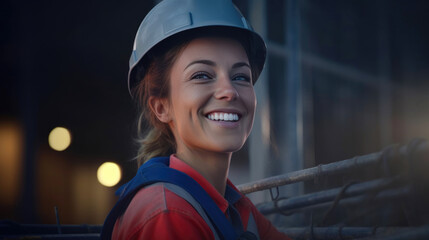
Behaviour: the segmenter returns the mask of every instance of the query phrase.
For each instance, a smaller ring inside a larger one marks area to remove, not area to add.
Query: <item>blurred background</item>
[[[136,164],[133,159],[136,153],[136,108],[127,91],[128,60],[137,28],[145,15],[157,1],[19,1],[5,0],[0,9],[1,38],[0,117],[0,219],[8,219],[22,223],[55,223],[54,206],[58,207],[61,224],[101,224],[116,200],[114,192],[117,187],[132,178],[136,171]],[[265,70],[255,86],[258,98],[258,107],[253,132],[244,148],[234,155],[230,176],[235,185],[279,174],[341,160],[378,151],[394,143],[404,143],[415,137],[429,138],[429,14],[429,2],[421,0],[325,0],[234,0],[238,7],[267,42],[268,56]],[[309,191],[313,186],[303,185],[289,187],[283,194],[291,196]],[[269,199],[266,191],[249,196],[257,203]]]

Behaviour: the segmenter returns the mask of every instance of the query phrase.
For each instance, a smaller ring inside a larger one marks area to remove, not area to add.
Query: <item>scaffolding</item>
[[[378,152],[324,165],[292,172],[244,184],[238,186],[239,190],[246,194],[254,192],[269,190],[272,200],[257,205],[260,212],[267,216],[274,215],[285,216],[286,220],[280,218],[274,218],[274,225],[293,239],[317,239],[321,240],[336,239],[383,239],[387,240],[396,239],[429,239],[429,176],[427,172],[429,168],[429,149],[427,140],[415,139],[404,145],[392,145]],[[343,175],[359,171],[370,171],[375,173],[372,179],[359,179],[348,182],[339,187],[335,187],[286,198],[279,197],[282,186],[313,180],[317,182],[324,178],[339,178]],[[292,227],[288,226],[287,218],[297,220],[307,220],[307,226]]]
[[[405,145],[394,145],[378,152],[324,165],[288,173],[241,185],[237,188],[244,194],[260,191],[270,191],[271,200],[257,205],[260,212],[268,217],[272,215],[279,215],[289,217],[299,215],[307,216],[310,220],[308,225],[296,227],[285,225],[280,221],[273,221],[277,228],[295,240],[314,239],[322,240],[335,239],[358,239],[362,240],[373,239],[387,240],[408,239],[429,239],[429,173],[429,146],[426,140],[416,139]],[[26,238],[49,239],[98,239],[101,229],[100,225],[61,225],[58,218],[56,225],[22,224],[6,221],[0,221],[0,237],[4,239],[21,239]],[[350,182],[341,186],[308,193],[288,198],[281,198],[279,193],[281,186],[312,180],[317,182],[320,178],[335,177],[339,174],[347,174],[351,171],[364,171],[369,168],[377,173],[374,179]],[[398,212],[405,221],[399,222],[392,222],[392,218],[397,217]],[[374,220],[384,219],[374,224]]]

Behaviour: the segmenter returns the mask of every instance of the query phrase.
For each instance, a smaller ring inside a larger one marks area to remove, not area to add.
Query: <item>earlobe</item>
[[[168,99],[164,98],[159,98],[152,96],[149,99],[149,106],[151,110],[161,122],[165,123],[169,123],[171,119],[170,117],[169,108],[169,104]]]

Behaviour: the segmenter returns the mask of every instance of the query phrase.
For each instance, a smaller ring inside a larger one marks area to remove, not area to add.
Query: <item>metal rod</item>
[[[266,215],[280,212],[284,214],[289,215],[299,212],[310,211],[318,209],[325,209],[331,206],[332,202],[327,202],[317,203],[312,205],[308,205],[303,207],[297,207],[293,208],[288,204],[287,199],[283,201],[278,201],[276,205],[275,202],[269,202],[258,206],[258,210],[263,214]],[[383,204],[387,200],[391,201],[395,199],[400,199],[408,195],[411,191],[409,187],[403,187],[401,188],[384,190],[380,192],[374,197],[371,200],[371,204]],[[366,202],[369,196],[363,195],[358,196],[352,197],[342,199],[339,203],[339,206],[349,206],[358,205]]]
[[[58,234],[42,235],[36,234],[16,235],[3,235],[5,236],[0,235],[0,237],[4,237],[4,239],[49,239],[74,240],[78,240],[76,239],[83,240],[99,240],[100,238],[100,234],[96,233],[98,234]]]
[[[56,222],[58,231],[58,234],[62,234],[61,230],[61,226],[59,218],[58,209],[57,205],[56,207],[55,205],[54,210],[56,218]]]
[[[311,239],[312,235],[316,239],[321,240],[354,239],[358,238],[373,239],[378,236],[383,235],[388,235],[392,234],[396,235],[400,234],[403,235],[407,234],[408,236],[413,233],[419,233],[424,236],[428,237],[429,235],[427,229],[422,232],[423,227],[378,227],[380,228],[372,227],[342,227],[344,228],[336,227],[317,227],[313,228],[313,234],[308,226],[304,228],[278,228],[278,230],[284,233],[293,239],[298,240]],[[410,239],[408,238],[401,238],[404,239]]]
[[[0,221],[0,235],[3,234],[13,235],[22,234],[58,234],[57,224],[21,224],[11,221]],[[62,234],[76,234],[97,233],[101,233],[102,225],[88,225],[84,224],[80,225],[71,225],[61,224]]]
[[[342,188],[336,188],[313,193],[307,194],[289,198],[280,200],[276,202],[269,202],[258,205],[258,209],[264,209],[264,213],[269,214],[279,210],[286,211],[306,207],[317,204],[333,201],[340,192],[341,192]],[[344,198],[346,198],[370,192],[377,191],[387,188],[395,183],[399,182],[399,178],[388,178],[386,179],[379,179],[366,182],[362,183],[357,183],[349,186],[344,193]]]
[[[277,160],[281,169],[296,170],[302,169],[304,165],[303,150],[303,121],[302,88],[301,64],[300,23],[300,0],[290,0],[285,2],[285,10],[286,16],[284,19],[285,37],[290,53],[285,60],[286,78],[286,97],[278,99],[284,101],[285,111],[282,111],[282,119],[286,120],[286,131],[282,133],[279,133],[279,136],[285,138],[285,144],[280,149],[287,149],[286,151],[280,150],[280,153],[291,161],[285,161]],[[288,190],[292,195],[302,194],[303,190],[303,185],[297,184],[290,187]]]
[[[357,167],[367,167],[377,165],[384,151],[379,152],[373,153],[367,155],[357,156],[353,158],[331,163],[327,164],[322,164],[318,166],[271,177],[237,186],[238,189],[244,194],[246,194],[271,188],[314,179],[318,177],[341,173]],[[428,150],[428,141],[418,140],[420,141],[415,151],[422,152]],[[399,152],[403,155],[409,154],[408,152],[407,145],[406,145],[399,148]]]
[[[342,63],[329,60],[321,57],[314,54],[302,51],[301,55],[302,63],[309,66],[320,69],[324,71],[332,73],[348,81],[354,82],[360,84],[366,84],[364,85],[376,88],[379,81],[378,76],[362,71],[353,66],[349,66]],[[280,44],[272,41],[267,41],[267,50],[269,54],[282,57],[287,57],[290,53],[289,47]]]
[[[376,164],[380,157],[382,153],[379,152],[352,158],[345,160],[324,165],[324,164],[314,167],[296,171],[263,179],[240,185],[237,188],[244,194],[246,194],[271,188],[275,187],[313,179],[319,176],[324,175],[324,176],[345,171],[356,167],[369,165]]]
[[[385,234],[384,236],[368,237],[366,237],[359,240],[425,240],[429,239],[429,226],[427,225],[425,226],[418,227],[407,229],[399,229],[397,232]]]

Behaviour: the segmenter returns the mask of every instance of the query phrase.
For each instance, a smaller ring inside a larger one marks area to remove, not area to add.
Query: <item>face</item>
[[[229,153],[239,150],[243,145],[250,133],[253,123],[256,101],[251,76],[251,68],[245,51],[239,42],[231,39],[221,38],[199,38],[190,42],[182,51],[172,67],[170,79],[170,98],[164,105],[164,122],[168,122],[176,140],[178,154],[195,151],[225,153]]]

